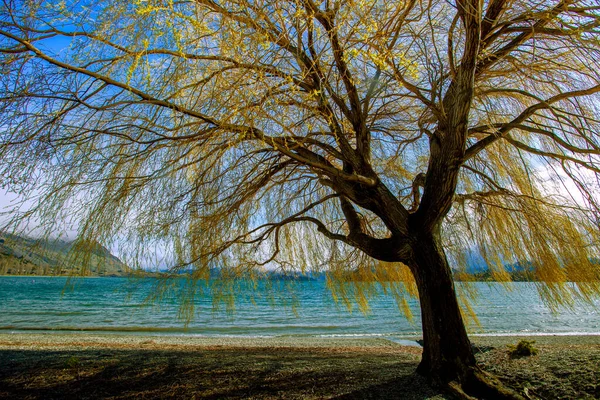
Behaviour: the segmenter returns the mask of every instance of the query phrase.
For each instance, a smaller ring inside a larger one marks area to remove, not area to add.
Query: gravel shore
[[[142,398],[275,399],[313,399],[330,398],[353,399],[442,399],[447,398],[414,372],[422,351],[411,336],[392,341],[383,338],[295,337],[222,337],[101,334],[83,333],[20,333],[0,332],[0,398],[13,399],[105,398],[124,399]],[[531,399],[600,399],[600,336],[474,336],[470,340],[481,351],[476,355],[482,367]],[[539,352],[536,356],[515,359],[509,356],[507,344],[516,344],[520,339],[533,340]]]
[[[422,338],[414,336],[399,337],[391,339],[376,337],[284,336],[246,337],[222,336],[178,335],[110,334],[48,332],[43,333],[2,332],[0,336],[0,349],[34,349],[51,347],[65,349],[80,349],[84,347],[88,349],[112,347],[125,348],[135,348],[141,346],[148,346],[156,348],[167,347],[213,347],[217,346],[232,347],[273,347],[318,348],[345,347],[358,348],[362,347],[397,348],[406,346],[413,347],[421,347],[417,342]],[[539,345],[575,346],[600,344],[600,335],[571,335],[545,334],[543,335],[471,335],[470,339],[475,346],[498,347],[514,344],[521,340],[535,341]]]
[[[8,348],[35,349],[51,347],[65,349],[73,349],[82,348],[91,349],[111,347],[126,348],[149,347],[153,348],[194,347],[275,347],[312,348],[350,347],[354,348],[367,347],[400,347],[401,344],[381,338],[348,337],[300,337],[296,336],[262,337],[206,336],[176,335],[138,335],[74,333],[70,334],[49,332],[51,333],[0,333],[0,349]],[[407,343],[419,346],[412,338],[408,338]]]

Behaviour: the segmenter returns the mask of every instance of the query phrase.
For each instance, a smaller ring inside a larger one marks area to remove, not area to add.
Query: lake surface
[[[421,334],[419,311],[417,301],[409,303],[415,317],[412,323],[401,315],[393,298],[382,294],[372,299],[370,312],[366,315],[355,309],[350,313],[345,306],[335,302],[323,282],[295,282],[293,292],[283,285],[273,301],[268,296],[252,295],[250,289],[242,289],[233,314],[223,308],[214,311],[212,298],[208,294],[195,297],[196,315],[187,326],[179,316],[179,300],[168,296],[150,306],[142,305],[156,280],[148,279],[133,282],[123,278],[77,278],[74,289],[65,289],[66,277],[0,277],[0,331],[78,331],[211,336],[340,336],[378,336],[393,340]],[[544,334],[600,334],[600,304],[581,306],[554,314],[541,302],[534,285],[527,283],[514,283],[514,290],[508,294],[500,284],[475,283],[480,295],[474,309],[479,318],[480,326],[469,326],[470,333],[493,335]],[[133,293],[129,290],[134,284],[138,287]],[[297,301],[280,305],[293,298]]]

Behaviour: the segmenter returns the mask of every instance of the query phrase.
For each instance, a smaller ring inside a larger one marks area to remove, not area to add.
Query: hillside
[[[71,241],[55,240],[42,240],[7,234],[0,234],[0,275],[74,275],[97,276],[123,276],[131,274],[129,267],[116,257],[107,249],[97,242],[82,245]]]

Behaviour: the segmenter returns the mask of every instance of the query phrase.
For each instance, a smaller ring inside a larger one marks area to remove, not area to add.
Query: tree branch
[[[467,160],[473,157],[499,139],[504,137],[513,129],[517,128],[526,120],[539,110],[551,108],[552,104],[566,99],[584,96],[588,96],[600,92],[600,84],[586,89],[560,93],[546,100],[533,105],[527,108],[518,116],[508,123],[504,124],[495,124],[494,127],[496,131],[483,139],[474,144],[466,150],[464,160]]]

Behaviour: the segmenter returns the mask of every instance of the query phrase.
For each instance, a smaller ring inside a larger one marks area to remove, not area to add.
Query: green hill
[[[107,249],[97,242],[87,243],[59,240],[42,240],[8,234],[0,234],[0,275],[73,275],[96,276],[124,276],[132,273],[129,267],[116,257]]]

